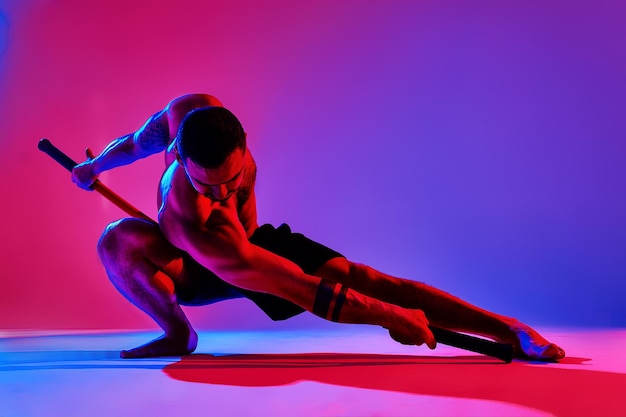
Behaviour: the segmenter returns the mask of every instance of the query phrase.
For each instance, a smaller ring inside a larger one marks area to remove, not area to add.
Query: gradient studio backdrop
[[[98,152],[112,139],[134,130],[172,98],[190,92],[212,92],[240,117],[259,165],[258,203],[261,222],[286,223],[357,260],[399,276],[426,281],[485,307],[542,326],[625,326],[626,224],[626,141],[626,6],[620,1],[569,2],[355,1],[278,2],[185,0],[180,2],[53,0],[0,0],[1,152],[2,209],[0,329],[154,328],[153,323],[112,289],[94,250],[103,227],[124,215],[99,195],[77,189],[66,171],[35,148],[40,138],[47,137],[78,161],[88,145]],[[207,307],[187,309],[197,328],[284,328],[327,325],[311,316],[274,324],[245,299]],[[101,180],[153,217],[156,213],[155,190],[163,162],[159,155],[103,175]]]

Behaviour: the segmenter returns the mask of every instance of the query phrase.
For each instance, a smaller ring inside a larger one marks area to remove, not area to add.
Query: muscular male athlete
[[[127,217],[108,225],[98,244],[98,253],[112,283],[130,301],[150,316],[165,331],[162,336],[138,347],[120,352],[123,358],[178,356],[194,352],[198,336],[179,305],[208,305],[221,300],[242,297],[249,298],[274,320],[286,319],[306,310],[322,318],[342,323],[374,324],[386,328],[394,340],[404,344],[426,345],[433,350],[437,342],[427,325],[484,336],[499,341],[513,344],[516,358],[554,360],[565,357],[563,349],[549,342],[528,326],[515,319],[486,311],[449,294],[420,282],[389,276],[365,265],[349,261],[342,255],[291,230],[286,224],[276,228],[270,225],[258,226],[255,196],[256,164],[246,144],[246,136],[239,120],[214,97],[206,94],[191,94],[175,98],[161,111],[149,118],[139,130],[114,140],[96,157],[74,167],[72,179],[79,186],[88,190],[101,172],[165,151],[165,168],[158,194],[158,223]]]

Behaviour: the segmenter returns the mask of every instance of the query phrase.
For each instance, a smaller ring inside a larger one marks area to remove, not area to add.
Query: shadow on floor
[[[190,382],[234,386],[277,386],[291,384],[301,381],[310,381],[340,386],[400,392],[405,393],[497,401],[529,407],[560,416],[574,415],[587,416],[596,415],[611,416],[626,415],[626,403],[622,389],[626,386],[626,375],[584,369],[586,358],[567,358],[559,363],[573,365],[580,365],[582,369],[564,369],[551,364],[540,364],[521,362],[505,364],[495,359],[474,356],[464,357],[426,357],[401,355],[308,353],[310,354],[249,354],[216,356],[204,354],[197,354],[184,357],[178,362],[165,366],[164,372],[173,379]]]
[[[532,408],[560,416],[580,415],[626,416],[626,403],[622,392],[626,384],[626,374],[615,373],[585,369],[586,358],[565,358],[559,364],[576,365],[575,369],[565,369],[555,364],[519,362],[508,364],[486,356],[460,356],[454,357],[366,354],[331,353],[275,354],[225,354],[221,355],[195,354],[179,358],[162,358],[123,360],[119,358],[119,351],[39,351],[35,352],[14,352],[0,356],[0,371],[21,371],[49,369],[151,369],[164,372],[167,376],[180,381],[218,385],[253,387],[280,386],[308,381],[339,386],[424,395],[498,401]]]

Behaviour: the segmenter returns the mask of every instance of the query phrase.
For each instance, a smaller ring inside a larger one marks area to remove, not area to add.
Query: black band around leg
[[[330,280],[326,279],[321,279],[320,284],[319,284],[314,302],[313,311],[314,314],[322,318],[327,318],[328,313],[333,296],[334,291],[336,283]]]
[[[345,300],[348,287],[345,286],[340,284],[341,288],[336,300],[335,303],[332,314],[331,321],[338,322],[340,313]]]

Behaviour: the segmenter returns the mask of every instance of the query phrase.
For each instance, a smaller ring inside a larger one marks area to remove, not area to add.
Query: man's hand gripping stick
[[[140,218],[151,221],[153,221],[151,218],[129,203],[121,197],[104,185],[100,180],[96,180],[91,186],[91,187],[129,215],[133,217]],[[49,140],[44,138],[39,141],[37,148],[47,154],[65,168],[71,172],[77,163],[64,153],[52,144]],[[87,148],[87,157],[93,158],[91,151]]]

